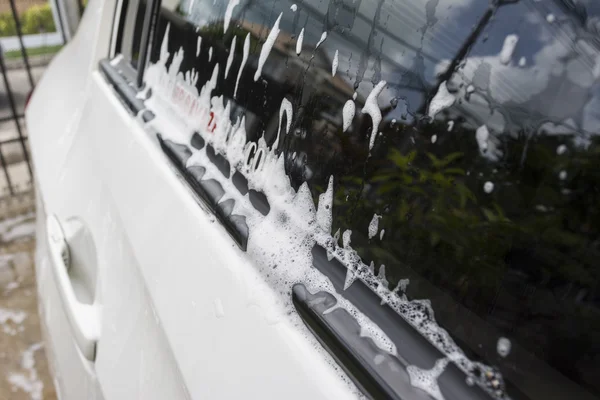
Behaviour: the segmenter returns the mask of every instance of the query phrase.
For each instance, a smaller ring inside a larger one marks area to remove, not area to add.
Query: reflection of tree
[[[335,225],[342,228],[353,227],[353,245],[365,260],[385,264],[389,280],[395,284],[405,276],[399,266],[407,265],[423,278],[452,294],[455,299],[508,334],[540,357],[549,361],[578,382],[600,352],[596,338],[600,333],[600,309],[597,283],[600,279],[600,271],[597,265],[600,254],[600,192],[600,171],[596,168],[600,154],[600,139],[595,139],[587,150],[575,148],[560,156],[555,149],[567,140],[560,136],[506,135],[502,138],[506,156],[502,163],[491,163],[480,156],[473,130],[457,126],[448,140],[440,140],[434,145],[421,141],[404,149],[396,142],[388,143],[367,167],[360,165],[338,182],[334,209]],[[374,213],[382,215],[381,225],[386,231],[383,240],[365,238],[364,233]],[[420,127],[418,141],[445,130],[445,124],[435,122]],[[412,127],[388,128],[384,138],[407,136]],[[483,183],[490,180],[496,187],[489,195],[482,190]],[[350,148],[344,148],[341,156],[355,152]],[[565,180],[559,178],[563,169],[569,173]],[[357,208],[348,198],[360,199]],[[527,144],[529,148],[524,162],[522,156]]]
[[[465,40],[460,48],[452,59],[444,72],[439,75],[437,84],[432,88],[426,99],[431,99],[438,91],[441,84],[446,81],[449,81],[452,76],[457,69],[459,65],[465,58],[472,47],[474,45],[485,28],[495,14],[499,7],[506,5],[518,3],[520,0],[490,0],[490,5],[478,22],[475,28]],[[428,103],[424,102],[420,111],[421,114],[425,114]]]

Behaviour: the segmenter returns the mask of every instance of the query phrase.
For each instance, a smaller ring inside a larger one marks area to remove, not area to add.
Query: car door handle
[[[60,295],[61,301],[77,345],[84,357],[93,362],[96,354],[96,347],[100,332],[99,313],[99,307],[96,303],[86,304],[77,298],[69,272],[71,262],[70,249],[61,224],[56,216],[50,215],[47,220],[47,240],[53,273],[57,283],[57,289]]]

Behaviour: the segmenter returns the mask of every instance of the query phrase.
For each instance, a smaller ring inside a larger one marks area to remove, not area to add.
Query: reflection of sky
[[[524,0],[517,4],[500,7],[495,18],[483,32],[490,37],[485,43],[480,39],[470,52],[465,65],[459,72],[457,81],[467,84],[472,82],[478,90],[487,97],[489,107],[506,107],[503,113],[510,115],[510,107],[526,107],[532,120],[528,123],[541,123],[544,119],[559,123],[575,123],[579,130],[598,132],[598,113],[594,106],[600,102],[595,98],[598,90],[590,91],[597,77],[593,75],[597,58],[600,53],[589,37],[585,39],[581,24],[566,15],[552,2],[541,3]],[[511,61],[505,66],[498,58],[505,37],[509,34],[518,34],[519,40]],[[483,69],[487,70],[487,79],[478,81],[477,74]],[[480,115],[479,123],[487,123],[484,112],[475,113]],[[437,65],[438,71],[443,71],[448,60]],[[547,17],[551,13],[556,19],[550,23]],[[517,127],[522,125],[524,120],[514,121]],[[525,65],[520,66],[519,62],[523,57]],[[464,108],[473,108],[472,104],[466,104]]]
[[[339,52],[338,75],[351,87],[360,81],[357,91],[360,99],[364,99],[380,79],[389,83],[379,98],[379,105],[385,108],[393,97],[404,99],[413,113],[436,85],[437,76],[457,53],[489,7],[488,1],[470,0],[418,0],[401,2],[389,0],[355,0],[253,1],[245,0],[233,9],[233,21],[242,18],[270,30],[279,13],[283,13],[280,29],[295,38],[304,27],[303,55],[312,52],[324,29],[330,28],[327,39],[320,48],[326,60],[332,60],[335,52]],[[464,105],[479,123],[487,123],[490,106],[524,107],[540,118],[544,117],[558,123],[568,120],[587,130],[596,131],[600,116],[597,110],[599,89],[589,90],[594,83],[593,71],[598,51],[588,39],[574,40],[582,31],[581,21],[572,15],[588,14],[587,26],[599,21],[600,1],[582,0],[579,10],[569,10],[558,1],[521,0],[517,3],[501,6],[470,50],[463,68],[459,69],[457,84],[464,81],[465,87],[472,82],[481,94],[478,103]],[[188,18],[200,26],[222,20],[227,3],[210,0],[183,0],[182,10],[193,10]],[[498,56],[508,34],[516,34],[520,38],[509,64],[501,64]],[[333,5],[343,3],[350,9],[358,7],[358,12],[340,17],[336,28],[326,16]],[[318,58],[312,67],[330,70],[331,65],[323,65],[323,58]],[[405,109],[393,111],[387,118],[399,118]],[[298,4],[297,12],[290,10],[291,4]],[[274,70],[267,60],[265,71]],[[553,23],[546,17],[550,14],[555,17]],[[344,25],[353,28],[341,30]],[[522,58],[525,65],[518,65]]]

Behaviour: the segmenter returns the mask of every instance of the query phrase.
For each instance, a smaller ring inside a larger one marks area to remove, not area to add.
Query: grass
[[[28,57],[36,56],[41,55],[53,55],[57,53],[64,45],[54,45],[52,46],[45,46],[34,48],[30,48],[26,50]],[[5,52],[4,55],[5,59],[16,59],[22,57],[21,50],[11,50]]]

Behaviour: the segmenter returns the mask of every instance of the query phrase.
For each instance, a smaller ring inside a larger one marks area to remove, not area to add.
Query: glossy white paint
[[[42,318],[59,390],[63,399],[234,399],[240,398],[293,399],[336,399],[356,397],[356,389],[345,381],[332,359],[324,354],[297,318],[272,319],[264,311],[280,300],[210,212],[202,208],[169,165],[152,136],[123,106],[97,69],[97,62],[109,53],[115,0],[91,0],[80,29],[75,38],[52,63],[33,96],[26,114],[41,201],[47,214],[55,214],[62,223],[75,216],[85,223],[95,246],[97,271],[91,296],[99,309],[100,332],[95,361],[87,361],[78,347],[57,289],[57,283],[50,271],[41,222],[38,233],[38,276]]]

